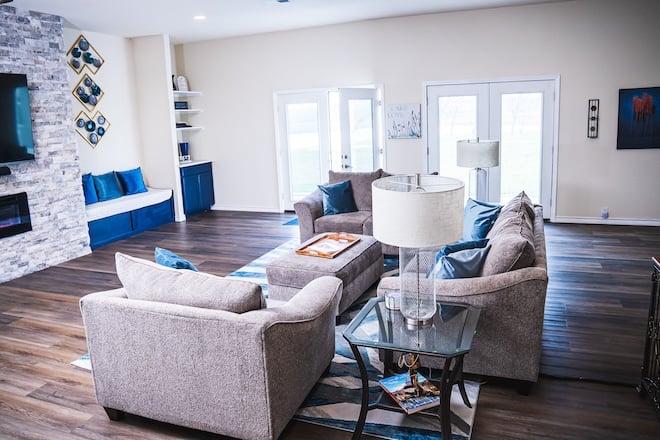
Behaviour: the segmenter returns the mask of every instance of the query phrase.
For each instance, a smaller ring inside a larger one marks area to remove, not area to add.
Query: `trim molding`
[[[253,212],[276,213],[283,213],[284,210],[277,208],[271,208],[248,206],[219,206],[215,205],[211,207],[211,210],[216,211],[234,211]]]
[[[660,220],[644,219],[635,219],[615,218],[603,219],[595,217],[572,217],[556,216],[551,221],[551,223],[565,223],[586,224],[609,225],[643,226],[660,226]]]

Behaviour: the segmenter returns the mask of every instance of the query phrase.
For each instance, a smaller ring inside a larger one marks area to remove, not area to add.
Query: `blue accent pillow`
[[[436,265],[441,257],[460,251],[470,249],[480,248],[484,248],[488,243],[488,239],[484,238],[484,239],[469,241],[460,241],[443,246],[436,255],[435,260]]]
[[[121,197],[123,195],[123,191],[119,182],[116,177],[115,172],[111,170],[111,172],[96,176],[92,176],[98,197],[98,201],[105,201]]]
[[[318,187],[323,193],[323,204],[324,210],[323,215],[330,215],[357,211],[350,180],[346,180],[338,183],[326,185],[327,186],[318,185]]]
[[[154,251],[155,262],[160,265],[176,269],[186,269],[198,272],[198,270],[192,263],[181,257],[166,249],[156,247]]]
[[[125,171],[118,171],[117,175],[122,186],[124,191],[125,195],[135,194],[145,192],[147,192],[147,189],[144,183],[142,172],[140,167]]]
[[[480,201],[469,198],[464,209],[463,232],[463,241],[469,241],[483,239],[485,238],[498,216],[502,208],[502,205]]]
[[[94,185],[94,181],[91,173],[87,173],[82,175],[82,184],[84,195],[85,205],[93,204],[99,201],[97,193]]]
[[[435,277],[443,279],[470,278],[479,276],[486,257],[490,249],[490,245],[485,246],[487,247],[462,250],[441,257],[435,270]]]

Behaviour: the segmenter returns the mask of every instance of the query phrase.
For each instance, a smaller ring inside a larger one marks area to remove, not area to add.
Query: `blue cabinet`
[[[187,215],[191,215],[209,210],[215,202],[213,183],[212,163],[209,162],[180,167],[183,198],[184,212]]]

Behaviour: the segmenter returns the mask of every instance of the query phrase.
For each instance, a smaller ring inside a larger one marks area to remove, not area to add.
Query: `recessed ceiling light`
[[[193,18],[196,20],[201,21],[206,19],[207,17],[204,15],[195,15]]]

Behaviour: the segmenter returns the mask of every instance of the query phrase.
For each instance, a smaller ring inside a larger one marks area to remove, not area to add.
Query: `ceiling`
[[[562,1],[566,0],[291,0],[287,3],[280,3],[276,0],[109,0],[103,1],[81,0],[14,0],[8,5],[25,10],[31,10],[63,16],[67,23],[67,27],[125,37],[132,37],[157,34],[169,34],[173,43],[184,43],[196,41],[359,21],[373,19],[431,13]],[[205,20],[195,20],[195,15],[205,15]]]

